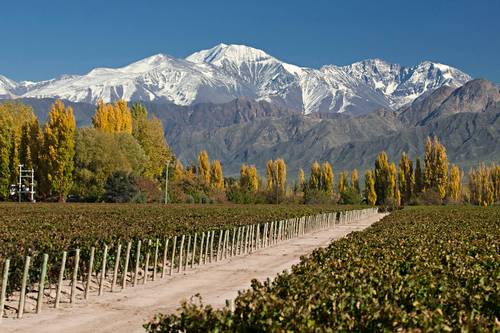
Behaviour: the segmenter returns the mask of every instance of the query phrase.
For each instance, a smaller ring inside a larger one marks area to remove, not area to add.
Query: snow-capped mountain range
[[[121,68],[97,68],[84,75],[64,75],[51,80],[36,82],[26,81],[16,82],[0,75],[0,98],[32,97],[37,98],[60,98],[76,102],[94,103],[101,98],[107,102],[122,98],[128,101],[138,100],[186,105],[205,102],[222,103],[241,97],[258,100],[263,100],[308,114],[314,112],[346,112],[356,114],[365,113],[380,107],[396,109],[408,104],[421,95],[445,85],[457,87],[472,79],[468,74],[449,66],[427,61],[412,67],[405,67],[378,59],[365,60],[346,66],[327,65],[317,69],[296,66],[283,62],[260,50],[248,46],[220,44],[210,49],[199,51],[182,60],[163,54],[154,55]]]

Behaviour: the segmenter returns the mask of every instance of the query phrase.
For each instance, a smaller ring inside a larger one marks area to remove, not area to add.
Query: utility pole
[[[169,203],[168,202],[168,184],[169,168],[170,160],[167,160],[166,166],[166,170],[165,187],[165,204]]]

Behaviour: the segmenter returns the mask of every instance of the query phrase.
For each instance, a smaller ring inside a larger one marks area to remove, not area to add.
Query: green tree
[[[56,100],[52,106],[48,116],[48,120],[44,128],[44,144],[43,161],[46,166],[46,181],[50,191],[54,194],[58,196],[59,201],[64,201],[66,196],[70,190],[73,182],[72,175],[74,169],[75,137],[76,124],[71,107],[65,107],[61,100]]]
[[[385,151],[379,153],[375,162],[375,169],[374,173],[375,183],[375,188],[377,199],[377,204],[380,205],[386,204],[388,199],[391,197],[391,193],[395,193],[390,189],[390,171],[388,157]]]
[[[154,117],[148,118],[148,113],[146,108],[140,103],[136,103],[131,107],[132,123],[132,134],[137,141],[138,141],[147,157],[147,161],[144,169],[143,176],[152,180],[159,180],[164,173],[167,160],[172,160],[173,157],[165,138],[163,126],[162,122],[158,118]]]
[[[115,172],[121,171],[134,176],[142,175],[147,158],[142,148],[134,137],[127,133],[109,133],[90,128],[82,128],[77,131],[76,137],[74,183],[72,193],[86,201],[100,201],[103,197],[105,189],[106,180]]]
[[[423,189],[424,189],[423,172],[421,167],[421,163],[419,158],[417,156],[414,176],[415,180],[414,189],[413,193],[418,194],[422,193]]]

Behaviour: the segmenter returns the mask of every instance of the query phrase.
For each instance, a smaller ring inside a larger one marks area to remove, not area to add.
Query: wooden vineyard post
[[[128,269],[130,257],[131,246],[131,242],[130,240],[127,244],[127,245],[124,268],[122,276],[122,283],[121,288],[124,289],[126,288],[127,280]]]
[[[76,288],[78,273],[80,254],[80,249],[76,249],[74,266],[73,271],[71,286],[70,303],[74,303],[76,294]]]
[[[67,252],[65,251],[63,251],[63,255],[59,274],[57,287],[56,292],[56,296],[55,301],[54,308],[58,308],[59,305],[61,292],[62,288],[62,284],[64,275],[66,260],[67,256]]]
[[[154,261],[153,276],[152,278],[154,282],[156,279],[157,274],[158,258],[159,244],[159,240],[157,237],[156,241],[155,250]]]
[[[215,231],[212,231],[211,234],[210,246],[210,250],[209,263],[211,263],[213,258],[213,242],[215,234]]]
[[[84,294],[84,299],[87,299],[88,293],[90,289],[91,279],[92,279],[93,267],[95,251],[95,247],[91,247],[89,264],[87,277],[87,281],[85,285]]]
[[[190,265],[191,269],[193,269],[195,261],[196,253],[197,235],[197,233],[196,232],[194,236],[193,245],[191,261]]]
[[[116,284],[118,275],[118,271],[119,267],[121,252],[121,243],[119,243],[117,247],[116,255],[115,259],[115,263],[114,267],[112,283],[111,287],[111,291],[112,293],[115,289]]]
[[[150,254],[151,244],[152,244],[151,240],[148,240],[147,246],[147,250],[146,254],[145,263],[143,282],[143,284],[146,284],[147,282],[148,277],[149,273],[149,268]]]
[[[235,249],[235,240],[236,232],[237,228],[235,226],[233,229],[231,245],[231,253],[230,255],[231,257],[235,255],[234,251]]]
[[[22,318],[23,316],[25,304],[26,291],[26,287],[29,271],[29,269],[31,258],[30,256],[26,256],[23,275],[20,295],[18,311],[17,316],[18,319]]]
[[[221,243],[223,235],[223,230],[221,229],[219,233],[217,249],[216,255],[215,258],[216,263],[219,259],[220,254],[221,250]]]
[[[171,257],[171,261],[169,275],[172,275],[174,267],[175,261],[175,254],[176,250],[177,236],[174,237],[172,253]]]
[[[205,236],[205,232],[203,232],[202,235],[200,246],[200,251],[198,260],[198,264],[200,267],[202,263],[203,253],[203,248]]]
[[[166,267],[167,263],[168,251],[169,239],[165,239],[164,244],[163,261],[162,265],[162,269],[161,278],[164,278],[165,276]]]
[[[207,262],[208,252],[209,244],[209,240],[211,232],[209,232],[211,231],[207,232],[206,236],[205,247],[205,254],[203,260],[203,264],[206,264]]]
[[[177,273],[180,273],[181,271],[183,260],[183,251],[185,239],[185,235],[182,235],[181,240],[181,242],[179,254],[178,268]]]
[[[137,248],[136,252],[136,256],[135,267],[133,283],[133,287],[135,287],[138,281],[138,276],[140,264],[141,247],[142,241],[140,240],[138,240]]]
[[[104,286],[104,283],[106,275],[106,264],[107,260],[108,246],[106,245],[104,245],[104,249],[102,265],[101,272],[100,281],[99,285],[98,296],[99,296],[102,294]]]
[[[241,254],[240,247],[241,231],[241,227],[238,227],[237,230],[237,238],[235,251],[235,255],[239,255]]]
[[[189,235],[188,238],[187,246],[186,251],[186,257],[184,265],[184,271],[186,271],[187,270],[188,264],[190,257],[189,257],[191,245],[191,235]]]
[[[3,272],[2,284],[2,288],[0,294],[0,321],[1,323],[3,317],[5,304],[6,294],[7,290],[8,278],[10,266],[10,259],[6,259],[4,263]]]
[[[42,308],[43,299],[46,275],[47,271],[48,254],[44,254],[43,256],[43,260],[41,273],[39,283],[38,300],[37,298],[36,312],[37,314],[41,312]]]

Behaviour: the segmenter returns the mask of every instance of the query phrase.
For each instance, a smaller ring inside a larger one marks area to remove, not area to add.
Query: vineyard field
[[[500,330],[500,207],[443,206],[439,207],[411,207],[393,213],[364,231],[353,233],[323,249],[318,249],[304,259],[289,272],[284,272],[271,282],[252,281],[252,288],[239,294],[233,306],[217,310],[196,302],[183,304],[182,313],[161,315],[146,326],[149,332],[200,331],[271,331],[324,332],[349,331],[355,332],[390,331],[489,331]]]

